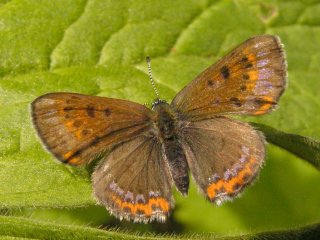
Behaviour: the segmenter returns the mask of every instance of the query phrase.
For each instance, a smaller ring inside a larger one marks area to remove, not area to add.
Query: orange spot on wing
[[[235,192],[234,188],[237,184],[241,186],[249,182],[245,180],[245,176],[250,175],[248,176],[253,176],[253,173],[254,174],[252,169],[256,163],[256,159],[252,156],[249,161],[239,173],[235,176],[229,180],[225,180],[221,179],[218,182],[210,184],[207,188],[207,196],[208,196],[210,200],[214,200],[217,195],[218,195],[220,191],[223,192],[223,191],[229,194],[231,194]]]
[[[82,130],[77,130],[79,131],[76,131],[75,135],[77,139],[78,140],[82,139]]]
[[[112,200],[116,203],[118,207],[124,211],[125,209],[129,209],[131,214],[134,215],[138,214],[138,211],[143,211],[146,217],[147,216],[151,216],[153,212],[154,211],[152,206],[154,205],[157,209],[159,209],[164,213],[168,213],[170,208],[167,200],[163,198],[151,198],[146,204],[140,203],[132,203],[124,201],[119,197],[115,195],[112,195]]]
[[[70,159],[69,159],[71,155],[75,152],[72,151],[70,151],[68,152],[63,155],[63,159],[68,161],[64,163],[66,163],[74,165],[78,165],[81,164],[82,161],[81,160],[79,157],[74,157]]]
[[[164,212],[168,212],[170,207],[169,208],[169,204],[165,199],[161,198],[157,198],[157,202],[156,205],[158,205]]]
[[[258,110],[257,108],[257,111],[252,114],[256,115],[260,115],[265,113],[271,108],[274,106],[273,99],[273,97],[269,96],[264,96],[263,98],[262,96],[262,101],[265,101],[265,104],[264,102]]]
[[[253,54],[249,54],[248,57],[248,61],[254,63],[255,63],[256,59],[256,56]]]
[[[72,129],[73,127],[73,122],[71,121],[67,121],[66,120],[65,125],[68,129]]]
[[[64,123],[67,129],[67,131],[75,133],[74,134],[74,135],[78,141],[79,140],[82,139],[82,130],[74,126],[74,121],[65,121],[65,123]],[[86,123],[85,121],[84,123]]]
[[[73,151],[68,151],[70,152],[65,153],[63,156],[64,159],[68,159],[73,153]]]
[[[252,81],[257,81],[258,77],[258,71],[256,70],[250,70],[252,71],[248,71],[249,79]]]
[[[76,165],[80,165],[82,162],[80,158],[76,157],[73,158],[68,161],[69,164]]]
[[[250,70],[252,71],[248,71],[247,74],[249,78],[246,82],[246,89],[249,91],[253,91],[254,87],[255,88],[257,80],[258,80],[258,71],[256,70]]]

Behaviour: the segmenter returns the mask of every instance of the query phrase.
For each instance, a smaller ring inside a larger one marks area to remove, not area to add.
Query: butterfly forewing
[[[128,101],[115,99],[92,96],[70,93],[50,93],[37,98],[32,104],[32,119],[38,134],[49,151],[53,153],[60,161],[74,165],[79,165],[89,162],[94,159],[114,145],[124,140],[140,134],[150,129],[150,119],[152,115],[152,111],[142,105]]]
[[[217,118],[193,122],[183,129],[181,138],[184,151],[186,155],[190,170],[197,184],[206,195],[210,201],[220,203],[235,196],[243,190],[245,186],[251,183],[257,175],[263,163],[265,155],[264,140],[261,134],[260,134],[248,124],[224,117],[215,117]]]
[[[233,113],[237,114],[258,115],[264,114],[272,110],[276,105],[280,96],[283,92],[286,84],[286,62],[281,43],[278,37],[267,35],[253,37],[236,48],[230,53],[215,64],[211,66],[202,73],[179,93],[178,93],[171,104],[180,112],[194,119],[202,119],[217,115]]]
[[[115,147],[101,163],[101,164],[95,171],[93,177],[93,183],[95,195],[99,201],[107,207],[112,214],[119,218],[141,222],[148,222],[154,220],[164,222],[173,206],[173,202],[171,190],[172,186],[172,180],[165,162],[161,154],[160,145],[155,138],[146,136],[140,136],[128,141],[121,143]]]

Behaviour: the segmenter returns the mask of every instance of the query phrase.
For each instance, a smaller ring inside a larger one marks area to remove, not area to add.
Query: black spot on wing
[[[74,108],[72,107],[66,107],[62,110],[65,112],[68,112],[72,110],[74,110]]]
[[[241,91],[246,91],[247,89],[246,85],[242,85],[240,88]]]
[[[91,132],[89,130],[85,129],[82,130],[82,135],[85,136],[89,134]]]
[[[86,111],[87,115],[92,118],[95,116],[95,108],[92,106],[87,106]]]
[[[108,108],[107,107],[104,111],[105,116],[107,116],[107,117],[111,115],[111,110]]]
[[[275,105],[276,103],[277,102],[269,101],[261,98],[257,98],[253,100],[255,105],[259,107],[260,106],[267,104]]]
[[[247,62],[248,60],[247,56],[244,56],[241,60],[241,62]]]
[[[229,69],[227,66],[223,66],[220,70],[220,72],[223,78],[225,79],[229,78],[230,74]]]
[[[230,102],[236,106],[237,107],[241,107],[242,105],[241,101],[237,98],[235,97],[231,97],[230,100]]]
[[[244,80],[249,80],[250,78],[248,74],[244,74],[243,77]]]
[[[253,64],[251,63],[247,63],[245,66],[245,68],[249,68],[253,67]]]

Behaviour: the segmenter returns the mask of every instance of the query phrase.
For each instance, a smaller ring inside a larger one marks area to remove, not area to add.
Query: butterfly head
[[[157,98],[157,99],[154,100],[152,104],[152,110],[154,110],[161,105],[168,105],[167,101],[162,99]]]

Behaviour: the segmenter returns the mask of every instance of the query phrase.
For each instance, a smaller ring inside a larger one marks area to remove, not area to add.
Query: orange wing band
[[[238,174],[232,178],[228,180],[221,179],[215,183],[211,183],[207,188],[207,195],[211,202],[217,199],[221,193],[228,193],[226,194],[231,195],[236,192],[237,192],[244,186],[248,183],[254,174],[253,168],[254,169],[255,167],[257,162],[255,158],[251,156],[250,160]]]
[[[169,213],[170,206],[168,202],[168,201],[163,198],[150,198],[148,202],[146,204],[138,203],[132,203],[124,201],[120,198],[115,195],[111,195],[114,202],[118,205],[119,209],[126,210],[124,211],[129,211],[132,215],[143,214],[146,216],[151,216],[157,209],[161,210],[165,214]]]

